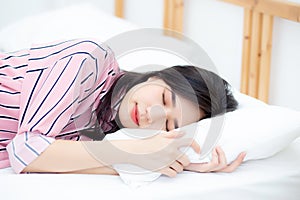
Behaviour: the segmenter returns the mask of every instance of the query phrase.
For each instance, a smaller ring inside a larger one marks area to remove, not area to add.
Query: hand
[[[194,149],[195,152],[200,153],[200,147],[196,141],[191,138],[181,138],[184,134],[183,132],[175,131],[168,132],[164,132],[156,135],[150,138],[145,139],[140,141],[140,147],[134,151],[139,153],[135,155],[135,159],[131,161],[132,163],[147,169],[151,171],[157,171],[167,176],[172,177],[176,176],[176,174],[182,172],[184,168],[190,164],[189,158],[178,149],[184,146],[189,146]]]
[[[184,167],[190,164],[188,157],[179,149],[184,146],[189,146],[194,149],[195,152],[200,153],[200,147],[192,137],[181,137],[186,134],[181,131],[175,131],[165,132],[165,131],[151,137],[142,139],[118,140],[87,141],[81,143],[89,154],[92,155],[92,158],[98,161],[99,165],[94,167],[101,167],[112,166],[116,164],[123,164],[123,163],[135,165],[150,171],[158,171],[168,176],[174,177],[178,173],[182,171]]]
[[[166,167],[158,171],[161,173],[169,177],[174,177],[179,173],[181,173],[184,169],[184,167],[187,167],[190,163],[190,162],[187,156],[183,154],[183,155],[173,162],[173,163]],[[199,144],[194,141],[193,140],[192,146],[195,151],[195,152],[200,153],[200,148]],[[176,133],[177,132],[171,132],[173,131],[169,132],[168,133],[168,134],[163,135],[168,138],[176,137]],[[180,137],[180,135],[177,135],[177,137]],[[179,133],[177,133],[177,134],[181,134]]]
[[[240,153],[236,159],[230,164],[227,164],[227,162],[225,154],[221,147],[217,147],[213,149],[212,154],[212,158],[211,162],[207,163],[193,163],[185,167],[184,169],[189,171],[200,172],[232,172],[238,168],[242,163],[246,155],[246,153],[244,152]]]

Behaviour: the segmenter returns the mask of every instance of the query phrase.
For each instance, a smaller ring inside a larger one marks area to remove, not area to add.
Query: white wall
[[[87,2],[91,2],[99,8],[109,13],[113,13],[114,9],[114,0],[84,0],[86,1],[78,0],[25,0],[27,1],[21,0],[0,0],[0,28],[1,28],[15,21],[31,15],[36,15],[49,10],[53,10],[61,8],[67,6],[79,3]]]
[[[199,1],[187,0],[185,3],[184,33],[191,38],[204,48],[215,64],[220,74],[234,86],[239,89],[240,77],[241,69],[240,65],[242,52],[241,53],[242,41],[242,37],[243,9],[239,7],[228,4],[218,1],[205,0]]]
[[[293,108],[300,110],[300,88],[299,90],[300,82],[300,23],[292,22],[287,20],[276,18],[274,24],[273,40],[272,57],[271,63],[270,92],[270,103],[273,104],[285,106]]]
[[[199,44],[207,52],[214,62],[217,67],[220,74],[236,88],[240,88],[241,59],[243,20],[243,8],[216,0],[185,0],[184,19],[184,34]],[[300,110],[300,93],[297,88],[300,84],[300,23],[292,22],[279,18],[275,18],[274,23],[273,43],[271,67],[270,94],[269,103],[277,105],[286,106],[295,109]],[[21,0],[0,0],[0,28],[17,20],[33,14],[38,14],[50,9],[55,9],[83,1],[77,0],[29,0],[25,1]],[[126,0],[125,13],[125,18],[143,27],[162,27],[163,17],[163,0]],[[90,0],[84,2],[91,2],[106,12],[113,13],[114,9],[114,0]],[[300,0],[292,0],[295,2],[300,2]]]

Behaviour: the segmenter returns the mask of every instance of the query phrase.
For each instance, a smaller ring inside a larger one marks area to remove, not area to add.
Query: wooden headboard
[[[274,16],[283,18],[289,20],[300,22],[300,4],[284,0],[219,0],[244,7],[244,19],[243,42],[242,64],[241,65],[242,69],[241,80],[241,92],[266,102],[268,102],[269,93],[270,71],[270,66],[272,47],[273,20]],[[174,30],[179,32],[183,32],[183,12],[184,0],[164,0],[164,28]],[[115,15],[122,18],[124,15],[123,9],[124,0],[115,0]]]

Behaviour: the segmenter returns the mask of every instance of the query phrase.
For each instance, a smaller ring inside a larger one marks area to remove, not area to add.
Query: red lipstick
[[[137,104],[135,104],[133,108],[131,113],[131,117],[135,124],[138,125],[139,125],[138,116]]]

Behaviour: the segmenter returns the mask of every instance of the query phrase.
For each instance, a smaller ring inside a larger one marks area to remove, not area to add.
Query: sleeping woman
[[[191,164],[186,155],[182,154],[178,149],[183,146],[191,146],[196,152],[200,153],[200,147],[195,141],[182,138],[183,133],[173,130],[183,126],[236,109],[237,103],[230,91],[229,84],[217,75],[212,72],[192,66],[175,66],[159,71],[144,73],[121,71],[111,49],[105,45],[92,40],[82,40],[73,40],[34,46],[30,49],[8,54],[4,53],[0,55],[0,168],[12,167],[16,173],[32,172],[118,174],[110,167],[114,164],[128,163],[138,165],[147,169],[157,166],[160,173],[172,177],[184,170],[188,170],[200,172],[232,172],[242,163],[245,155],[241,153],[233,163],[227,164],[225,155],[221,148],[217,147],[213,150],[213,154],[211,162],[203,164]],[[128,128],[160,130],[161,134],[141,140],[120,140],[110,141],[102,140],[106,134],[112,133],[124,127]],[[129,152],[133,154],[130,158],[127,153],[125,158],[121,152]],[[148,152],[159,152],[160,157]],[[137,153],[144,155],[136,157]]]

